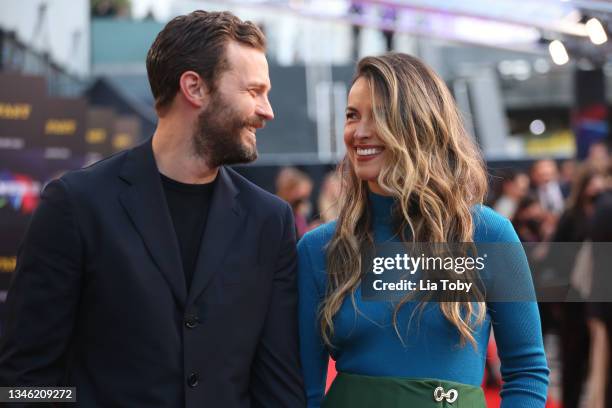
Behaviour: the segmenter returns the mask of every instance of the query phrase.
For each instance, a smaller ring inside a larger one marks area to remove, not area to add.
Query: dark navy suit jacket
[[[136,148],[111,157],[92,166],[66,174],[46,187],[19,252],[16,271],[7,299],[7,320],[0,344],[0,386],[44,386],[67,385],[77,387],[78,407],[303,407],[305,404],[298,352],[295,231],[291,210],[285,202],[257,187],[229,168],[220,168],[191,288],[187,291],[178,244],[149,140]]]

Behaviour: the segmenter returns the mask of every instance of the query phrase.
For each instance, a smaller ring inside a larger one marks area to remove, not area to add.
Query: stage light
[[[549,51],[552,59],[555,64],[559,65],[563,65],[569,61],[569,56],[562,42],[558,40],[553,40],[549,45]]]
[[[531,122],[529,126],[530,132],[535,135],[539,135],[543,134],[546,130],[546,128],[545,124],[542,120],[538,119],[536,119]]]
[[[592,18],[587,21],[586,25],[586,29],[589,36],[592,42],[597,45],[604,44],[607,40],[607,35],[604,28],[601,23],[597,18]]]

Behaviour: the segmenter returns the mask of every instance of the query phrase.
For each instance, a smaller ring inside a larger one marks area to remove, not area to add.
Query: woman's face
[[[369,189],[376,193],[385,194],[376,181],[385,161],[385,147],[377,135],[372,108],[372,97],[367,79],[359,78],[349,91],[344,132],[344,140],[350,162],[358,178],[368,182]]]
[[[594,175],[588,183],[583,194],[584,194],[586,198],[591,199],[597,196],[605,190],[605,180],[603,176],[599,175]]]

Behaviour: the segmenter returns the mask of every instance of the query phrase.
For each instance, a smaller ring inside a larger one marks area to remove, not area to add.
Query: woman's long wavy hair
[[[366,57],[359,62],[353,83],[359,78],[367,79],[373,97],[372,106],[377,135],[385,147],[386,161],[377,179],[381,188],[396,199],[393,216],[399,236],[406,242],[425,243],[473,243],[473,228],[472,207],[483,202],[487,187],[487,177],[481,154],[464,128],[460,114],[446,85],[430,68],[414,57],[399,53],[389,53],[379,57]],[[348,294],[355,304],[354,294],[362,276],[362,248],[373,245],[371,208],[369,204],[367,182],[358,178],[349,159],[346,155],[338,169],[343,182],[339,205],[340,211],[334,235],[326,249],[328,278],[326,294],[320,309],[321,332],[325,343],[333,348],[334,324],[333,319]],[[462,295],[447,295],[440,304],[441,311],[447,320],[457,328],[462,346],[468,341],[476,348],[476,342],[473,334],[475,327],[485,320],[486,308],[482,298],[475,302]],[[411,299],[407,296],[396,307],[393,314],[393,323],[397,334],[401,337],[397,324],[399,309]],[[421,311],[427,302],[420,301]]]

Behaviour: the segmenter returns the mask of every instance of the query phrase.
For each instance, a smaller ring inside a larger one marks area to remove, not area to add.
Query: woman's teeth
[[[356,151],[357,155],[362,156],[374,155],[379,153],[384,149],[380,148],[367,148],[365,149],[361,148],[357,148]]]

